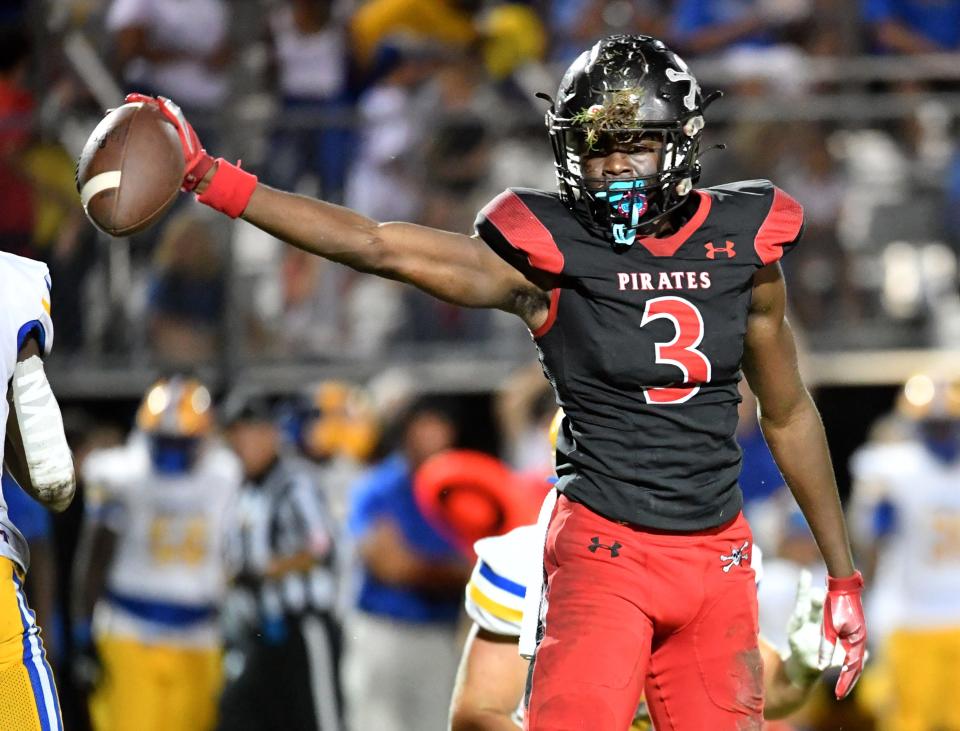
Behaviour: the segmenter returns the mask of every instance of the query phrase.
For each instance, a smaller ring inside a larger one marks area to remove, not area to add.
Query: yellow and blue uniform
[[[39,628],[36,623],[34,614],[28,605],[23,587],[23,575],[12,561],[3,557],[0,561],[0,728],[21,731],[59,731],[63,728],[56,688],[51,669],[46,659]]]
[[[478,558],[467,586],[465,607],[468,615],[480,627],[495,634],[520,637],[528,570],[531,561],[518,560],[518,557],[536,557],[542,550],[544,533],[537,524],[517,528],[502,536],[486,538],[476,542],[474,547]]]
[[[913,438],[898,442],[872,444],[860,449],[852,458],[851,471],[855,479],[853,514],[860,517],[859,532],[882,542],[872,591],[866,607],[878,648],[876,664],[863,693],[866,704],[874,706],[881,720],[879,728],[900,731],[919,731],[932,728],[960,731],[960,704],[955,695],[960,683],[960,489],[960,459],[940,458],[921,439]]]
[[[127,445],[90,454],[85,465],[88,517],[116,534],[116,548],[108,572],[105,593],[98,602],[93,617],[93,636],[106,673],[91,699],[91,718],[97,731],[139,731],[179,729],[204,730],[212,727],[221,683],[221,645],[217,611],[225,589],[223,566],[223,520],[234,500],[242,477],[236,458],[220,445],[208,444],[191,470],[173,475],[155,471],[144,436],[136,433]]]
[[[59,731],[63,728],[55,683],[46,657],[38,627],[23,590],[23,580],[29,565],[29,553],[25,539],[8,518],[6,504],[0,492],[0,728],[21,731]],[[36,338],[44,355],[49,354],[53,341],[53,327],[50,315],[50,280],[46,265],[42,263],[0,252],[0,378],[4,391],[0,404],[0,464],[2,460],[8,411],[7,389],[16,365],[18,352],[29,337]]]

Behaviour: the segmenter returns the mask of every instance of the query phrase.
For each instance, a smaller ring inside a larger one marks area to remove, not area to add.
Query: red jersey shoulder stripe
[[[766,217],[757,232],[754,243],[756,252],[765,266],[777,261],[783,256],[785,246],[795,242],[799,235],[803,224],[803,208],[797,201],[778,187],[774,187],[773,201]]]
[[[481,212],[511,245],[525,254],[533,267],[554,274],[561,274],[564,266],[564,257],[550,232],[515,192],[507,190],[492,200]]]

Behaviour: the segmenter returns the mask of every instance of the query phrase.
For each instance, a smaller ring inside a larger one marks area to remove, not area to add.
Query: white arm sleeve
[[[35,497],[46,505],[62,510],[71,502],[75,488],[75,480],[72,456],[66,438],[60,410],[47,379],[41,358],[33,356],[16,364],[12,381],[13,402],[23,442],[25,456]]]

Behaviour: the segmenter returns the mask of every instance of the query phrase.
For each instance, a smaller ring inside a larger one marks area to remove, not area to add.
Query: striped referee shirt
[[[259,620],[291,615],[333,612],[337,597],[335,538],[334,524],[312,467],[299,459],[283,456],[258,482],[247,481],[241,489],[233,519],[228,521],[226,548],[228,570],[235,579],[235,591],[252,592]],[[308,571],[290,572],[279,578],[268,578],[264,575],[272,562],[308,551],[317,559]]]

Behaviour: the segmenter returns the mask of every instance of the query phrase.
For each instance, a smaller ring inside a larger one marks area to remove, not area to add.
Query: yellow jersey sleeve
[[[529,532],[536,527],[526,525],[503,536],[484,539],[475,544],[478,559],[466,588],[465,607],[469,616],[482,629],[496,634],[519,638],[523,614],[523,607],[526,590],[524,579],[525,562],[516,560],[518,556],[525,557],[530,547]]]

